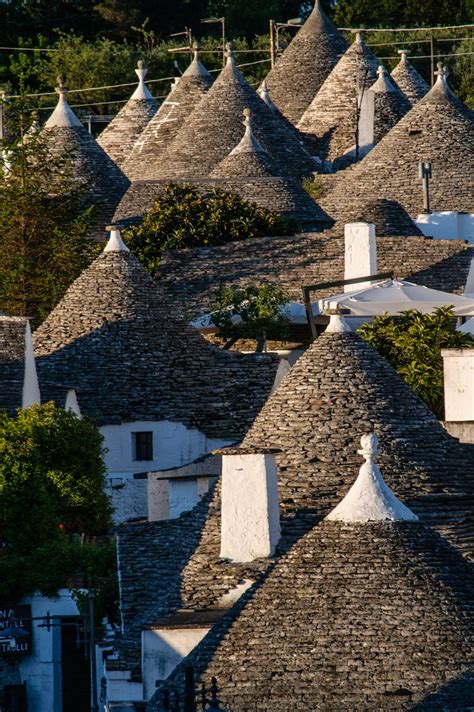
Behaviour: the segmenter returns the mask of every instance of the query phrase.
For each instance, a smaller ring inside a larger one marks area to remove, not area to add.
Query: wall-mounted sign
[[[28,655],[31,651],[31,605],[0,605],[0,656],[21,655]]]

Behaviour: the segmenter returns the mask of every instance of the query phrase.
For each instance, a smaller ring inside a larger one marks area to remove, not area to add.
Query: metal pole
[[[434,38],[432,35],[430,38],[430,45],[431,65],[431,86],[435,85],[434,84],[434,73],[435,69],[434,58]]]
[[[222,47],[223,55],[222,53],[223,59],[223,67],[227,66],[226,65],[226,42],[225,21],[225,17],[221,17],[222,29]]]
[[[275,35],[274,20],[270,19],[269,22],[269,28],[270,48],[270,52],[271,68],[273,68],[275,63]]]
[[[90,664],[91,686],[91,712],[99,712],[98,703],[97,676],[96,656],[95,637],[95,625],[94,602],[95,597],[93,592],[89,591],[88,595],[89,605],[89,619],[90,633],[89,637],[90,651]]]

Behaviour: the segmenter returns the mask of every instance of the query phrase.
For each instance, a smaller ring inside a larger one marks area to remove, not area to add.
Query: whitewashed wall
[[[59,626],[53,627],[49,630],[38,627],[43,621],[32,621],[32,654],[23,658],[20,665],[22,680],[27,682],[28,712],[68,712],[62,709],[61,640],[61,630]],[[57,596],[48,598],[38,594],[24,598],[21,603],[31,605],[31,617],[45,616],[49,610],[50,615],[59,617],[76,616],[80,613],[68,589],[60,589]]]
[[[104,437],[106,450],[105,461],[108,472],[107,492],[110,496],[114,507],[114,519],[117,524],[132,518],[147,517],[147,479],[135,479],[134,474],[180,467],[215,449],[228,445],[230,441],[214,438],[208,438],[196,428],[188,428],[182,423],[170,421],[137,421],[103,426],[100,430]],[[133,456],[133,432],[149,431],[153,433],[153,461],[134,461]],[[176,485],[170,503],[176,516],[187,508],[192,508],[197,501],[197,494],[192,494],[193,486]],[[179,501],[180,492],[185,501],[182,505]]]
[[[474,349],[448,349],[442,351],[444,368],[445,421],[464,422],[474,421]]]
[[[204,637],[210,629],[210,626],[204,627],[173,629],[163,629],[143,630],[142,635],[142,659],[143,695],[145,700],[149,700],[155,691],[156,687],[156,681],[166,679],[176,667],[194,648]]]
[[[466,240],[470,242],[474,242],[474,214],[464,213],[460,213],[453,211],[445,211],[419,215],[415,222],[423,234],[438,239],[453,239]]]

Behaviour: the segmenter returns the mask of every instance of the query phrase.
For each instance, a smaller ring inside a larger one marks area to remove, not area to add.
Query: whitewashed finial
[[[80,420],[82,417],[79,405],[77,398],[76,391],[73,389],[69,389],[66,396],[65,407],[65,411],[73,413]]]
[[[264,150],[253,134],[253,131],[251,123],[251,118],[252,112],[250,108],[246,108],[243,110],[245,131],[243,138],[235,148],[230,152],[229,156],[245,153],[264,153]]]
[[[55,89],[59,96],[58,103],[56,107],[44,126],[48,128],[61,127],[82,127],[82,124],[70,107],[67,100],[68,90],[66,85],[64,76],[61,75],[57,77],[58,85]]]
[[[210,79],[211,75],[200,61],[200,45],[198,42],[194,42],[193,46],[194,56],[192,61],[183,74],[182,77],[205,77]]]
[[[370,88],[371,91],[378,93],[396,92],[396,88],[389,75],[384,65],[379,65],[377,72],[378,77],[374,84]]]
[[[276,112],[276,107],[271,97],[271,93],[266,80],[264,80],[258,90],[258,93],[260,97],[272,112]]]
[[[324,333],[351,333],[352,329],[351,328],[345,319],[343,314],[330,314],[330,321]]]
[[[385,482],[375,461],[378,452],[378,439],[374,432],[361,436],[361,449],[357,452],[364,457],[365,461],[354,484],[344,498],[326,518],[333,521],[340,521],[352,523],[364,523],[378,521],[417,521],[418,517],[397,498]]]
[[[130,99],[138,100],[143,99],[147,100],[154,99],[151,93],[148,89],[145,83],[145,78],[148,72],[144,61],[140,59],[137,63],[137,67],[135,71],[139,79],[139,83],[136,89],[132,95]]]
[[[400,56],[400,59],[402,63],[407,63],[408,59],[407,59],[409,52],[409,50],[405,49],[398,49],[397,52]]]
[[[22,408],[26,408],[32,405],[41,404],[41,397],[33,346],[31,330],[28,320],[25,327],[25,347],[24,370],[24,374],[22,398]]]
[[[442,62],[438,62],[437,65],[438,70],[433,73],[437,76],[436,84],[438,85],[447,86],[447,78],[449,74],[449,70]]]
[[[232,66],[230,67],[235,68],[235,50],[233,42],[227,42],[225,46],[225,54],[227,61],[227,66]]]
[[[126,246],[121,237],[120,230],[116,226],[112,225],[107,227],[106,231],[110,232],[110,236],[108,241],[103,251],[104,252],[130,252],[129,248]]]
[[[360,31],[356,31],[355,36],[355,42],[358,44],[363,44],[363,35],[362,31],[358,30]]]

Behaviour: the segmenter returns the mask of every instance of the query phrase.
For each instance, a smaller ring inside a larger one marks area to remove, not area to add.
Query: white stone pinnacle
[[[25,347],[24,370],[24,376],[22,398],[22,408],[26,408],[32,405],[41,404],[41,398],[39,384],[36,367],[31,330],[28,320],[25,329]]]
[[[227,59],[227,65],[225,66],[231,66],[234,70],[235,68],[235,55],[234,46],[232,42],[227,42],[226,44],[225,51],[225,55]]]
[[[66,396],[65,406],[65,410],[72,413],[79,419],[83,418],[82,417],[76,393],[74,389],[69,389]]]
[[[61,127],[82,127],[82,124],[70,107],[67,100],[68,90],[64,83],[64,78],[61,76],[58,77],[58,85],[55,89],[59,96],[58,103],[56,107],[44,126],[48,128]]]
[[[344,498],[326,518],[333,521],[340,521],[352,523],[364,523],[378,521],[417,521],[418,517],[397,498],[385,482],[375,461],[375,457],[378,453],[378,439],[374,432],[361,436],[361,443],[362,449],[358,451],[366,460],[360,469],[358,477]]]
[[[191,63],[185,71],[181,77],[210,77],[209,73],[200,60],[200,47],[199,43],[195,42],[193,46],[194,53],[194,57]]]
[[[144,81],[148,71],[143,61],[139,59],[137,69],[134,70],[139,79],[139,84],[134,92],[131,97],[132,100],[140,100],[144,99],[147,100],[154,99],[151,93],[148,89]]]
[[[330,321],[324,333],[345,333],[352,332],[352,330],[342,314],[332,314],[330,317]]]
[[[114,226],[111,226],[105,229],[110,231],[110,237],[103,251],[106,252],[129,252],[129,249],[122,240],[120,232],[118,228]]]
[[[370,90],[379,93],[396,92],[396,88],[387,72],[386,68],[382,65],[380,65],[377,71],[378,77],[376,81],[370,88]]]
[[[447,86],[447,79],[449,72],[448,68],[441,62],[438,62],[437,65],[438,69],[434,73],[437,77],[436,84],[434,85],[443,86],[443,87]]]
[[[245,131],[242,139],[236,147],[231,151],[229,155],[233,155],[241,153],[252,153],[259,152],[263,154],[264,150],[255,137],[251,125],[251,117],[252,113],[251,109],[247,108],[243,110]]]

